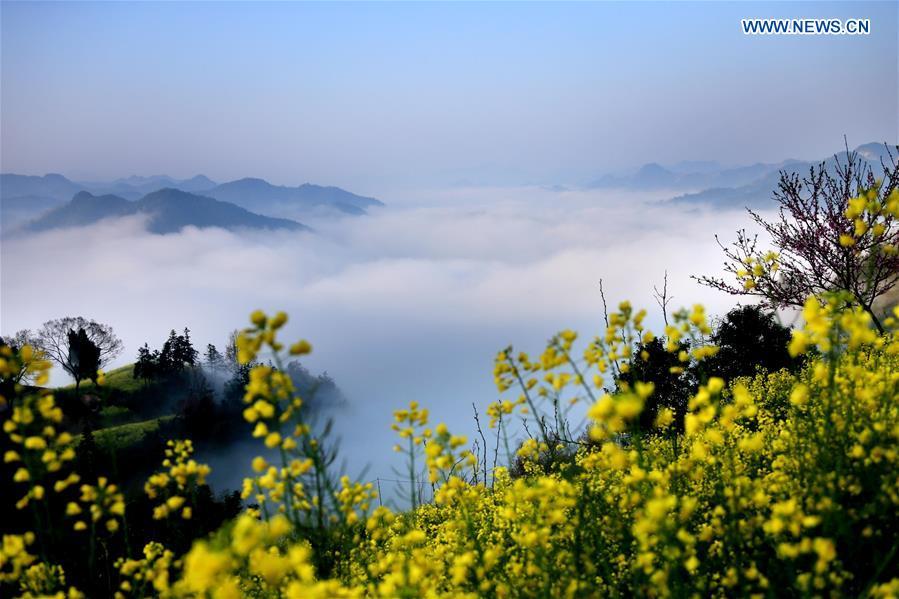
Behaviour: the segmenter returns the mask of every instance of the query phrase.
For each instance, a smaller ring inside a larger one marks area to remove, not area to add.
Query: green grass
[[[141,390],[144,386],[144,382],[133,377],[133,364],[128,364],[121,367],[106,372],[105,376],[106,380],[103,389],[113,389],[128,393],[132,393]],[[91,381],[83,381],[80,387],[81,392],[88,392],[96,387]],[[64,387],[67,389],[74,389],[74,384]]]
[[[122,406],[113,405],[103,407],[100,411],[99,417],[100,428],[105,428],[114,426],[136,420],[137,416],[130,409]]]
[[[108,451],[118,451],[138,443],[143,440],[146,436],[155,432],[159,429],[160,423],[172,420],[174,416],[169,415],[154,419],[138,422],[129,423],[105,428],[94,431],[94,438],[98,447]]]

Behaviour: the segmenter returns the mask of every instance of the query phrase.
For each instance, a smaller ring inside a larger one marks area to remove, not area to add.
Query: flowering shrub
[[[805,303],[805,327],[794,334],[789,348],[793,356],[817,349],[807,368],[795,377],[784,371],[731,382],[709,377],[689,401],[682,434],[673,432],[671,410],[659,410],[653,431],[636,425],[654,386],[638,381],[604,390],[630,368],[631,348],[654,338],[643,326],[644,314],[623,303],[609,318],[609,328],[578,353],[574,331],[557,334],[537,359],[508,348],[497,356],[495,375],[500,393],[514,393],[487,408],[498,443],[507,439],[512,416],[522,417],[533,434],[516,452],[527,474],[516,477],[478,457],[466,439],[431,421],[427,410],[415,403],[395,413],[396,449],[409,461],[410,509],[398,512],[376,504],[373,487],[331,473],[332,459],[304,416],[303,404],[281,366],[280,355],[310,353],[307,341],[285,347],[276,336],[288,317],[254,313],[238,341],[240,362],[249,363],[263,352],[272,356],[272,366],[255,366],[246,389],[244,416],[261,445],[277,454],[275,462],[256,456],[242,494],[253,506],[210,538],[200,540],[182,557],[153,542],[139,555],[124,555],[115,563],[120,575],[116,596],[207,597],[505,597],[858,595],[895,598],[899,592],[899,308],[878,333],[868,313],[837,295]],[[76,530],[91,528],[91,547],[103,535],[120,534],[128,515],[120,492],[104,478],[84,486],[67,468],[73,441],[64,432],[51,394],[10,397],[12,414],[3,427],[18,449],[4,458],[21,466],[15,476],[22,489],[20,509],[33,509],[34,530],[22,535],[4,535],[0,557],[0,584],[23,595],[81,596],[66,584],[63,569],[42,558],[42,548],[63,531],[51,528],[48,496],[74,494],[67,505]],[[209,472],[191,459],[190,442],[172,442],[162,470],[151,477],[145,489],[158,503],[158,518],[191,518],[189,493]],[[709,329],[702,306],[679,312],[665,332],[666,346],[684,364],[709,358],[717,350],[705,342]],[[583,403],[588,419],[586,434],[573,434],[565,413]],[[553,470],[527,467],[552,450],[572,458]],[[0,362],[0,375],[20,370],[23,357],[7,349]],[[430,501],[418,491],[423,483],[433,490]]]

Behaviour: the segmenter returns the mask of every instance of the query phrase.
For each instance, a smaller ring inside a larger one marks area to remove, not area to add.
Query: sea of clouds
[[[244,326],[252,309],[290,313],[284,339],[307,338],[315,351],[305,363],[314,372],[328,371],[346,395],[350,406],[335,416],[342,452],[353,474],[370,464],[368,478],[391,477],[391,466],[400,464],[391,452],[391,411],[415,399],[430,408],[434,418],[473,438],[472,401],[482,413],[497,396],[491,375],[495,352],[508,345],[537,353],[556,331],[569,327],[588,337],[601,331],[603,315],[599,287],[601,278],[611,308],[624,298],[649,311],[648,325],[659,331],[662,316],[652,296],[653,285],[661,286],[665,271],[673,307],[703,302],[712,316],[723,314],[738,300],[698,285],[689,275],[720,273],[723,257],[714,234],[729,242],[737,229],[751,225],[746,211],[727,211],[664,204],[667,193],[550,190],[538,187],[406,190],[382,196],[389,205],[366,217],[314,222],[315,234],[185,229],[178,235],[147,234],[139,217],[107,221],[94,226],[2,240],[1,331],[8,334],[65,315],[81,315],[113,325],[126,350],[112,367],[130,362],[143,342],[159,348],[170,330],[189,327],[198,349],[215,342],[221,349],[230,331]],[[241,473],[236,467],[231,477],[218,480],[234,487]],[[53,382],[66,382],[58,372]]]

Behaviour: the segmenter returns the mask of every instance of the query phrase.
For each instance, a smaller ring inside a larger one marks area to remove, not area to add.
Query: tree
[[[187,366],[196,366],[199,353],[193,346],[190,337],[190,332],[189,328],[185,327],[183,334],[178,336],[176,350],[176,360]]]
[[[134,364],[133,371],[133,378],[143,380],[145,384],[156,377],[159,369],[159,352],[150,350],[146,342],[138,351],[138,356]]]
[[[241,366],[238,360],[237,341],[239,333],[235,330],[230,333],[228,341],[225,347],[225,354],[224,358],[226,367],[233,373],[237,372]]]
[[[68,371],[75,380],[75,389],[77,394],[81,380],[91,380],[96,383],[98,371],[100,367],[100,348],[89,337],[84,329],[80,328],[77,332],[69,330],[68,337],[68,354],[66,363],[68,367]]]
[[[756,212],[749,209],[752,218],[770,238],[777,251],[761,251],[757,237],[740,230],[733,245],[726,247],[719,242],[725,255],[725,270],[737,278],[736,284],[711,276],[693,277],[702,284],[733,294],[759,297],[763,306],[769,308],[800,307],[808,297],[839,290],[848,292],[856,303],[869,313],[878,329],[884,330],[874,308],[875,301],[899,283],[899,168],[888,147],[889,164],[882,162],[883,180],[878,182],[870,165],[855,152],[846,152],[844,160],[835,155],[832,168],[825,163],[810,167],[808,176],[800,178],[798,174],[782,171],[774,199],[779,205],[779,216],[770,222]]]
[[[225,362],[223,357],[214,344],[208,344],[204,355],[206,364],[213,377],[217,376],[217,372],[225,367]]]
[[[729,382],[739,377],[754,375],[759,368],[769,372],[775,372],[782,369],[797,370],[802,364],[802,359],[791,357],[787,349],[791,336],[791,330],[776,321],[774,314],[754,305],[734,307],[718,324],[711,337],[712,344],[718,347],[718,352],[701,363],[704,371],[710,376],[717,376]]]
[[[186,366],[195,366],[198,353],[193,347],[189,335],[189,329],[185,328],[183,335],[177,335],[174,328],[164,344],[160,355],[159,364],[160,372],[166,374],[177,373],[183,371]]]
[[[661,408],[670,408],[674,414],[674,430],[682,433],[689,400],[697,386],[698,382],[692,367],[680,361],[679,354],[683,351],[689,352],[689,343],[680,342],[677,351],[668,351],[662,338],[656,338],[647,343],[640,344],[635,348],[629,370],[617,377],[618,385],[625,383],[631,385],[637,382],[654,383],[654,392],[647,400],[639,417],[638,425],[641,430],[648,432],[656,430],[655,420]]]
[[[45,322],[37,334],[36,339],[41,350],[76,380],[76,390],[81,380],[96,377],[96,371],[104,366],[120,354],[123,348],[122,341],[115,335],[111,326],[79,317],[66,317]],[[94,372],[88,376],[85,369],[89,366],[94,367]],[[73,351],[72,342],[76,344]]]
[[[21,361],[21,366],[18,372],[14,373],[10,377],[13,383],[22,384],[30,384],[34,382],[34,373],[29,371],[29,367],[37,361],[46,359],[46,356],[40,348],[39,343],[35,335],[28,329],[23,329],[10,336],[0,337],[0,346],[8,345],[13,352],[18,354]],[[30,353],[22,354],[22,350],[25,346],[29,346],[32,350]]]

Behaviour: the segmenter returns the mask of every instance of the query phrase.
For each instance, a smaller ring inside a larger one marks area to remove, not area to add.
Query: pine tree
[[[195,366],[198,358],[199,352],[194,348],[190,339],[190,332],[188,328],[184,328],[183,335],[177,336],[177,345],[176,358],[183,367],[184,365]]]
[[[158,351],[151,352],[146,342],[138,351],[138,356],[133,368],[133,378],[143,380],[145,384],[157,376],[159,355]]]
[[[224,359],[223,357],[214,344],[208,344],[205,354],[205,362],[209,370],[214,377],[217,375],[218,371],[224,367]]]
[[[174,329],[172,329],[168,338],[164,344],[160,355],[159,366],[160,373],[165,374],[169,374],[180,371],[183,367],[183,364],[178,364],[177,358],[178,346],[178,337]]]

